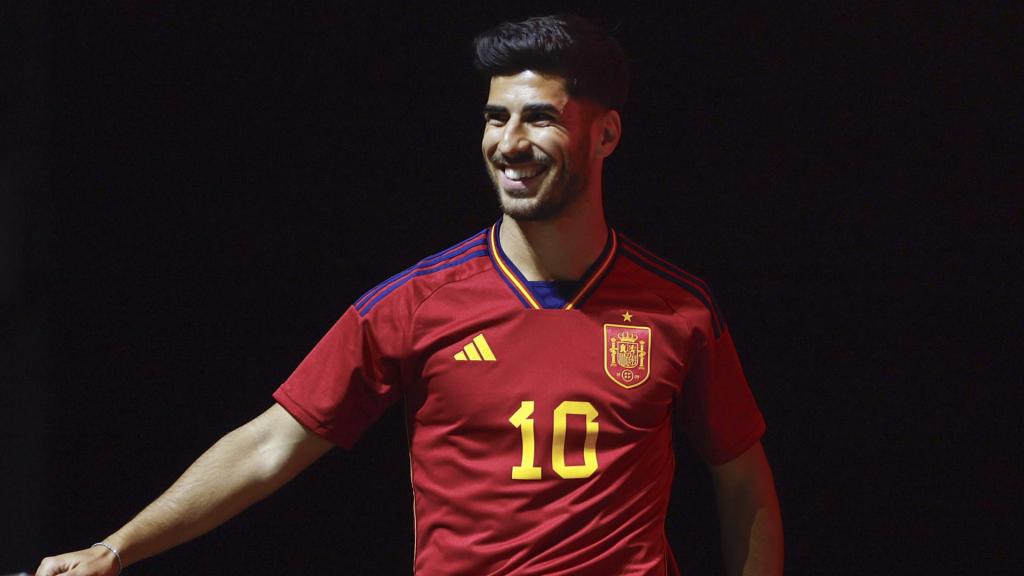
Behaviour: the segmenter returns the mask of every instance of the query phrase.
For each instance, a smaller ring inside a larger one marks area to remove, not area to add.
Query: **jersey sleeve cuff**
[[[301,424],[309,430],[343,448],[351,450],[355,443],[355,439],[345,434],[322,423],[293,398],[288,393],[284,388],[279,388],[273,395],[274,400],[279,404]]]
[[[737,440],[725,446],[713,448],[704,454],[704,459],[711,465],[719,465],[724,464],[736,458],[745,452],[758,441],[762,438],[766,430],[766,424],[763,418],[759,415],[750,430],[745,434],[739,436]]]

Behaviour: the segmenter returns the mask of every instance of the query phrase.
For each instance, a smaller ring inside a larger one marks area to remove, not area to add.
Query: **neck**
[[[591,265],[600,256],[607,239],[607,227],[600,199],[600,182],[598,178],[596,195],[589,191],[557,218],[543,221],[520,221],[504,215],[500,231],[500,241],[504,252],[529,281],[580,280]]]

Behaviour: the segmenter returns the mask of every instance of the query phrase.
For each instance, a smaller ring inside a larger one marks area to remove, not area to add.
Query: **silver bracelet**
[[[91,545],[90,548],[92,547],[101,546],[107,549],[114,554],[118,564],[119,569],[117,574],[120,574],[123,569],[123,565],[121,557],[117,549],[105,542],[98,542]]]

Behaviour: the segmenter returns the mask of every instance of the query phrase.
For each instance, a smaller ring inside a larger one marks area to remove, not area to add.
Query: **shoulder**
[[[487,230],[485,229],[442,251],[422,259],[414,265],[388,278],[365,293],[353,303],[353,307],[360,316],[365,316],[382,306],[414,309],[420,303],[441,287],[477,275],[489,265],[487,246]]]
[[[725,329],[725,324],[717,303],[709,286],[704,280],[651,251],[626,235],[619,233],[619,257],[624,267],[628,269],[630,277],[644,288],[656,294],[678,313],[699,309],[707,311],[716,339]]]

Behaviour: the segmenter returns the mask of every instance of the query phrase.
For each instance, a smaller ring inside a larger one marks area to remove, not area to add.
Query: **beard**
[[[586,186],[585,179],[581,175],[568,172],[562,172],[554,176],[552,180],[543,182],[536,194],[531,197],[520,197],[512,196],[501,188],[492,172],[491,177],[494,183],[499,205],[503,213],[516,220],[523,221],[543,221],[556,219],[564,213],[569,206],[582,196]]]
[[[570,161],[559,167],[545,154],[538,152],[531,152],[528,156],[511,159],[503,158],[498,152],[491,158],[487,166],[487,172],[494,186],[500,208],[504,214],[518,221],[546,221],[558,218],[583,195],[587,187],[588,179],[584,170],[578,170],[574,167],[586,165],[582,158],[577,161]],[[525,162],[537,162],[545,164],[547,173],[542,176],[543,180],[536,191],[520,196],[502,189],[495,167],[506,162],[510,163]]]

